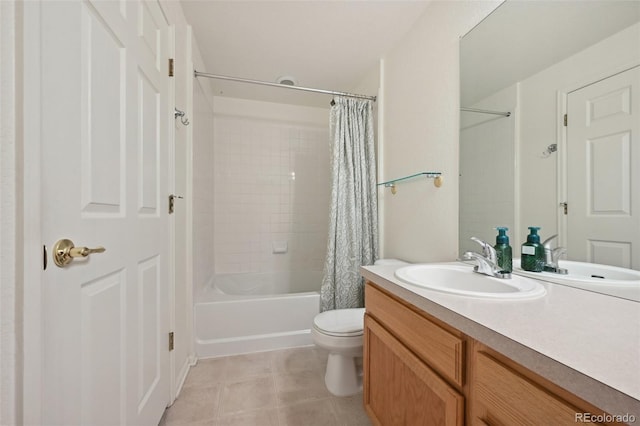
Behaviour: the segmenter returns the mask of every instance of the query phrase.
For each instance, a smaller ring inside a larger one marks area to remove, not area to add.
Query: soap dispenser
[[[521,252],[521,266],[523,270],[534,272],[540,272],[544,270],[545,260],[545,253],[544,246],[540,242],[540,238],[538,234],[539,227],[529,227],[530,232],[527,237],[527,241],[522,245]]]
[[[494,247],[496,251],[497,257],[497,264],[501,269],[502,272],[512,272],[512,248],[509,244],[509,237],[506,235],[507,227],[497,227],[498,233],[496,237],[496,244]]]

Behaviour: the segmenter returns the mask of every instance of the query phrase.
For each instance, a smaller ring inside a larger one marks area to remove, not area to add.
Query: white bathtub
[[[319,313],[319,292],[322,276],[321,272],[298,271],[296,272],[257,274],[228,274],[215,276],[205,292],[199,297],[194,309],[195,321],[196,351],[200,358],[215,357],[314,344],[309,333],[314,316]]]

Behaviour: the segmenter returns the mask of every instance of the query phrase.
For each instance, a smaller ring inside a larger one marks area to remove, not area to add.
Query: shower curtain
[[[321,293],[320,311],[336,309],[364,307],[363,280],[359,271],[360,265],[372,265],[378,257],[378,236],[375,151],[373,130],[372,101],[341,97],[335,97],[330,113],[332,178],[331,204],[328,242]]]

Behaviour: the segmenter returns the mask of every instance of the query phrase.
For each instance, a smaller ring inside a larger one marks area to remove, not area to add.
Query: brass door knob
[[[104,247],[89,248],[87,247],[75,247],[73,242],[68,239],[61,239],[54,244],[53,251],[53,258],[57,266],[64,267],[73,261],[74,258],[79,257],[86,257],[94,253],[101,253],[105,251]]]

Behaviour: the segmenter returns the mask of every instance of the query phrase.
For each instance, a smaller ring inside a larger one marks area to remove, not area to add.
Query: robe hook
[[[185,112],[180,110],[176,108],[174,108],[174,119],[178,117],[180,117],[180,120],[183,125],[187,126],[190,124],[188,118],[185,117]]]

